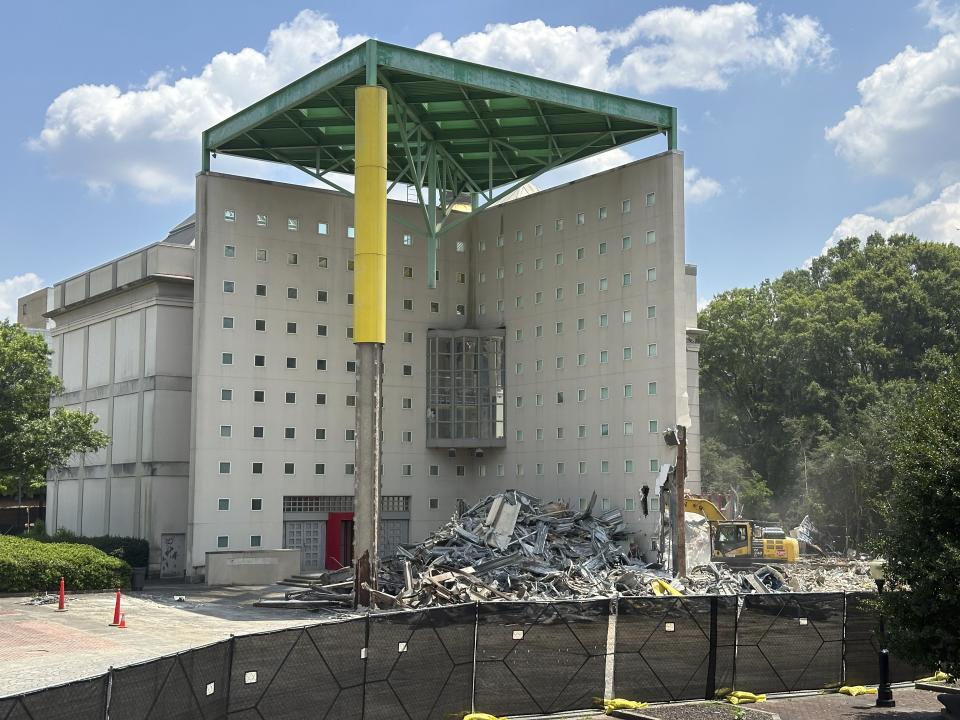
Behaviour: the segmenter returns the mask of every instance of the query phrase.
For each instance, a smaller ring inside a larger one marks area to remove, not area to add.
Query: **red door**
[[[354,513],[329,513],[326,528],[326,556],[325,565],[326,569],[334,570],[352,565],[353,537],[353,523]]]

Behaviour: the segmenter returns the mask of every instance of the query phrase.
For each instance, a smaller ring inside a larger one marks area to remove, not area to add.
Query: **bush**
[[[46,542],[63,542],[83,544],[92,546],[112,556],[125,561],[132,567],[147,567],[149,562],[149,542],[143,538],[116,536],[95,536],[91,537],[79,536],[65,529],[58,529],[52,537],[39,538]]]
[[[85,544],[45,542],[11,536],[0,536],[0,592],[33,592],[57,590],[62,575],[69,590],[98,590],[127,586],[131,568],[126,562]]]

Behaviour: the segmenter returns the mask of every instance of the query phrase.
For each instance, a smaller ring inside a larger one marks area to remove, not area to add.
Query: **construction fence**
[[[103,675],[0,700],[0,720],[28,718],[88,720],[279,720],[309,717],[349,720],[438,720],[462,715],[474,708],[497,715],[556,712],[596,707],[596,699],[609,696],[657,702],[713,698],[717,690],[728,688],[767,693],[835,688],[843,684],[878,683],[878,620],[867,593],[784,593],[736,596],[637,597],[577,602],[501,602],[468,604],[366,616],[267,633],[242,636],[132,666],[116,668]],[[893,682],[911,680],[923,674],[894,658],[891,666]]]

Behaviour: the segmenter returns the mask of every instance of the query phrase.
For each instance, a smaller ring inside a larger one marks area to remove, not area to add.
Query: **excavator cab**
[[[749,559],[752,555],[752,529],[749,522],[727,521],[711,523],[712,536],[712,559],[717,562],[737,558]]]

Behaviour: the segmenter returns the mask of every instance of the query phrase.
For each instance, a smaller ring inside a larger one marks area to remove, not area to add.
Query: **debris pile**
[[[693,565],[686,578],[674,578],[660,566],[633,557],[621,510],[595,511],[596,493],[582,511],[574,511],[562,502],[545,502],[521,491],[512,490],[489,496],[468,509],[462,507],[451,520],[417,545],[399,545],[396,556],[381,561],[376,590],[368,587],[378,607],[408,609],[476,601],[501,600],[571,600],[602,597],[625,596],[769,593],[800,591],[830,592],[872,590],[867,562],[820,558],[787,564],[735,567],[708,561]],[[309,587],[286,592],[286,601],[271,601],[271,607],[349,607],[353,599],[353,572],[350,567],[320,575]],[[687,519],[691,545],[709,560],[709,525],[697,515]]]

